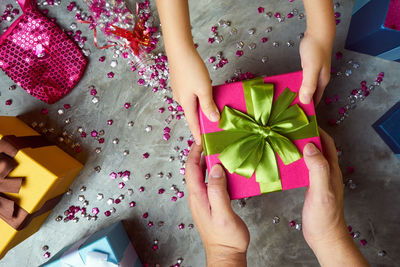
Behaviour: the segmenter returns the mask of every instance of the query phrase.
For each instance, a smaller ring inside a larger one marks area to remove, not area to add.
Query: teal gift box
[[[84,238],[76,243],[66,247],[60,251],[50,260],[41,266],[46,267],[127,267],[141,267],[142,265],[140,260],[137,255],[131,242],[121,221],[119,221],[104,229]]]

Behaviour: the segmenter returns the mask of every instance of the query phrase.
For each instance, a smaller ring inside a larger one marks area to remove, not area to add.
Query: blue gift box
[[[119,221],[106,228],[91,235],[81,240],[76,243],[66,247],[60,251],[47,262],[40,266],[51,267],[118,267],[141,267],[142,265],[125,230],[121,221]]]
[[[346,42],[345,48],[358,52],[380,57],[386,59],[400,62],[400,29],[392,29],[385,26],[386,17],[389,9],[390,0],[356,0]]]
[[[393,151],[400,160],[400,101],[390,109],[379,119],[372,126],[385,142]]]

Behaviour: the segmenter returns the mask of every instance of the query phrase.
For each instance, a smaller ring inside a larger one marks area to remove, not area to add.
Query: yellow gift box
[[[12,248],[37,231],[50,213],[52,210],[46,210],[54,206],[65,192],[83,167],[83,165],[58,147],[54,145],[47,144],[36,148],[27,147],[19,149],[14,157],[14,161],[16,165],[6,178],[8,181],[22,177],[22,184],[18,193],[2,192],[0,187],[0,196],[7,199],[15,202],[15,207],[27,212],[31,218],[21,227],[14,227],[0,217],[0,259]],[[11,136],[15,139],[22,137],[33,137],[40,138],[38,133],[32,129],[19,119],[15,117],[0,116],[0,142],[5,140]]]

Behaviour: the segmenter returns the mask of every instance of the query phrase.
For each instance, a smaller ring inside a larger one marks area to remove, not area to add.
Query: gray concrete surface
[[[180,256],[183,260],[182,266],[205,266],[205,256],[197,230],[186,227],[193,221],[185,197],[175,202],[169,201],[174,192],[169,189],[173,183],[186,192],[179,172],[180,164],[178,160],[168,161],[171,155],[177,157],[174,147],[185,148],[185,143],[176,140],[180,136],[188,138],[190,134],[183,121],[173,121],[171,139],[167,142],[161,139],[168,112],[161,114],[157,112],[158,107],[167,107],[161,95],[156,95],[148,88],[138,87],[137,76],[128,70],[124,60],[120,59],[116,70],[109,67],[112,51],[97,50],[88,42],[91,53],[88,69],[78,86],[66,97],[58,103],[49,106],[31,97],[20,88],[14,91],[7,90],[13,83],[4,73],[0,73],[0,115],[20,115],[26,123],[43,122],[47,128],[55,127],[56,132],[48,137],[52,140],[64,131],[72,134],[74,139],[82,143],[83,152],[75,156],[85,164],[85,168],[72,185],[73,194],[64,198],[37,233],[10,251],[0,262],[0,266],[13,267],[36,266],[44,262],[42,246],[49,245],[52,256],[63,247],[120,219],[127,219],[134,245],[141,259],[153,266],[157,263],[161,266],[172,266]],[[339,1],[340,7],[336,10],[341,13],[341,22],[338,27],[334,51],[342,51],[345,57],[340,61],[333,59],[334,70],[343,72],[350,67],[349,60],[359,63],[360,67],[352,70],[352,75],[334,77],[326,90],[328,96],[339,95],[339,101],[330,105],[320,104],[318,110],[320,125],[331,134],[343,151],[340,160],[345,179],[353,179],[357,186],[353,191],[346,187],[345,194],[345,211],[347,223],[362,235],[354,241],[358,244],[360,239],[366,239],[369,243],[360,249],[372,266],[400,266],[399,212],[400,162],[370,126],[400,98],[399,78],[400,64],[349,51],[343,49],[354,1]],[[230,78],[236,69],[253,72],[257,75],[271,75],[299,70],[300,62],[298,54],[299,34],[305,30],[305,19],[292,18],[280,23],[257,13],[257,6],[264,6],[266,11],[286,13],[296,8],[303,13],[302,1],[296,0],[292,3],[277,0],[265,1],[242,1],[238,0],[216,1],[207,0],[197,1],[191,0],[190,5],[194,39],[199,45],[198,50],[204,60],[222,50],[229,63],[223,68],[214,72],[208,62],[213,84],[219,84]],[[298,189],[289,191],[264,195],[247,200],[245,207],[240,208],[236,201],[231,204],[248,225],[251,235],[251,242],[248,253],[248,266],[318,266],[316,259],[302,237],[302,233],[289,227],[289,220],[300,222],[305,189]],[[381,70],[385,72],[384,82],[364,101],[359,103],[357,107],[341,125],[334,127],[328,125],[327,120],[336,116],[338,110],[345,102],[351,90],[358,87],[361,80],[366,80],[370,85]],[[88,221],[82,218],[78,223],[55,222],[55,218],[71,205],[81,205],[77,197],[82,194],[89,200],[88,211],[93,207],[99,207],[101,211],[98,221]],[[218,31],[225,39],[219,44],[207,45],[211,27],[221,19],[229,20],[238,31],[237,35],[229,36],[229,28],[222,28]],[[134,188],[134,194],[129,196],[108,177],[109,172],[127,169],[134,174],[127,187]],[[62,0],[61,7],[49,7],[49,15],[56,17],[60,26],[67,29],[74,20],[72,14],[65,12],[70,1]],[[80,125],[87,131],[105,129],[105,141],[101,153],[97,154],[93,150],[100,145],[90,137],[82,140],[76,130]],[[113,206],[106,205],[106,199],[125,193],[125,199],[119,205],[113,205],[117,210],[115,214],[107,218],[102,213]],[[99,90],[100,102],[93,105],[88,88],[92,84]],[[240,59],[235,56],[236,43],[241,40],[245,43],[244,54]],[[60,117],[56,111],[66,102],[73,107]],[[171,180],[156,177],[159,171],[172,173]],[[160,248],[156,253],[151,248],[154,239],[158,239]],[[84,26],[78,26],[90,40],[92,35]],[[134,104],[128,111],[123,108],[123,103],[130,101]],[[95,199],[98,192],[103,193],[105,198],[102,202]],[[254,41],[258,47],[251,51],[246,46]],[[116,73],[114,80],[105,76],[110,70]],[[49,108],[49,113],[46,117],[40,113],[41,108]],[[128,203],[131,199],[137,202],[136,208],[129,208]],[[4,10],[5,3],[14,2],[10,0],[1,1],[0,12]],[[14,102],[11,106],[4,106],[5,100],[12,98]],[[280,224],[271,223],[274,216],[280,216]],[[103,55],[107,56],[106,63],[99,63],[98,58]],[[141,156],[145,152],[150,152],[150,158],[144,161]],[[353,175],[346,172],[349,166],[356,167]],[[260,42],[262,35],[270,39],[265,45]],[[260,61],[262,56],[269,56],[269,61],[264,64]],[[290,39],[295,42],[294,48],[285,46]],[[167,192],[162,195],[157,194],[158,188],[165,188]],[[146,125],[153,125],[153,130],[149,133],[145,132]],[[385,250],[388,254],[383,257],[377,255],[379,250]],[[256,28],[256,33],[252,36],[246,32],[251,28]],[[149,218],[145,220],[140,216],[145,212],[149,212]],[[274,27],[271,33],[263,33],[268,26]],[[111,142],[116,136],[120,141],[117,146]],[[115,120],[112,126],[105,125],[108,119]],[[127,157],[122,154],[125,148],[131,152]],[[271,46],[274,41],[280,41],[280,47]],[[101,166],[100,174],[94,171],[95,166]],[[139,193],[138,186],[144,186],[146,191]],[[179,231],[178,226],[182,222],[187,226]],[[144,177],[148,172],[153,176],[147,181]],[[84,193],[78,190],[84,185],[88,188]],[[149,220],[155,222],[153,227],[146,226]],[[134,127],[128,127],[127,122],[135,121]],[[72,119],[70,125],[63,122],[68,118]],[[164,227],[157,226],[159,221],[164,221]],[[67,145],[61,144],[64,149],[71,152]],[[77,0],[78,5],[83,6],[82,1]]]

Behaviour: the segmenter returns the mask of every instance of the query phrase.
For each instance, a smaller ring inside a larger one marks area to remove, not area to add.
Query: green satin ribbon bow
[[[314,116],[307,116],[298,104],[290,106],[297,94],[286,88],[278,98],[273,102],[274,91],[273,84],[265,84],[262,78],[243,82],[247,110],[247,114],[241,112],[228,106],[224,106],[218,128],[225,129],[223,131],[205,134],[203,136],[205,155],[220,153],[219,158],[224,167],[230,172],[249,178],[255,173],[262,193],[282,190],[277,160],[275,153],[279,155],[285,165],[290,164],[300,159],[302,155],[291,140],[301,139],[310,137],[319,136]]]

